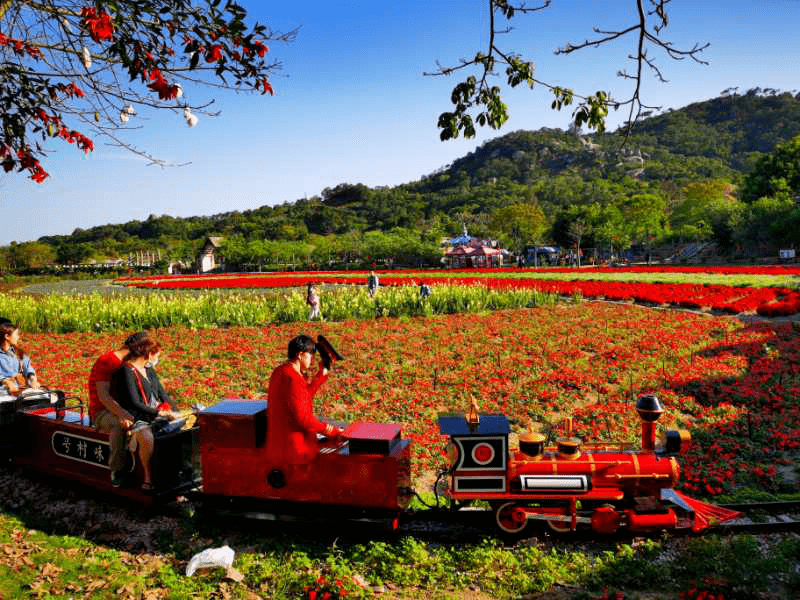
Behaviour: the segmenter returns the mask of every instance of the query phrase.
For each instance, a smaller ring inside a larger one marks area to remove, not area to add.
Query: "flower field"
[[[345,356],[315,399],[315,413],[347,421],[362,419],[403,424],[405,435],[413,440],[413,479],[418,491],[427,492],[445,458],[445,440],[438,434],[437,413],[464,410],[474,398],[484,412],[501,411],[510,417],[514,433],[532,428],[559,435],[565,417],[572,417],[573,432],[585,440],[623,440],[638,444],[640,428],[633,402],[639,393],[657,393],[666,409],[659,426],[689,428],[694,442],[689,454],[681,458],[683,489],[692,496],[717,501],[798,497],[800,483],[800,328],[793,322],[744,323],[737,318],[608,302],[552,302],[552,296],[521,286],[437,284],[424,304],[410,286],[390,286],[369,299],[360,276],[357,286],[325,287],[322,300],[332,320],[307,324],[303,293],[293,290],[261,295],[204,291],[196,295],[161,293],[121,300],[89,295],[35,298],[0,295],[0,311],[24,322],[22,343],[46,385],[71,391],[85,398],[87,373],[98,354],[118,346],[131,329],[149,325],[166,350],[158,367],[163,383],[184,409],[196,401],[209,405],[225,397],[262,398],[271,370],[284,360],[287,341],[298,333],[325,334]],[[509,547],[491,539],[434,543],[413,536],[386,541],[378,535],[364,543],[347,539],[341,529],[314,531],[311,540],[292,529],[278,529],[148,514],[64,494],[49,482],[34,484],[5,469],[0,475],[6,484],[0,517],[0,597],[239,598],[476,598],[562,597],[609,598],[794,598],[800,586],[797,570],[798,540],[791,536],[767,540],[750,536],[641,539],[629,543],[533,539]],[[236,548],[235,580],[218,569],[190,578],[183,575],[188,558],[198,551],[225,544]]]
[[[768,317],[793,315],[800,312],[800,291],[797,287],[800,268],[785,266],[768,267],[635,267],[623,269],[605,268],[535,270],[531,269],[483,269],[436,271],[396,271],[378,272],[383,286],[411,286],[423,281],[431,285],[484,285],[492,290],[533,289],[564,296],[579,295],[589,298],[599,298],[707,310],[732,314],[755,312]],[[305,272],[301,273],[269,273],[193,275],[121,278],[117,284],[163,290],[190,289],[241,289],[298,287],[308,283],[350,285],[364,285],[367,272]]]
[[[713,496],[749,487],[770,492],[797,491],[791,468],[800,446],[800,337],[791,323],[744,325],[735,319],[620,305],[586,302],[480,314],[456,314],[440,316],[208,329],[166,328],[155,331],[166,350],[159,369],[168,388],[183,407],[198,401],[207,405],[225,397],[260,397],[272,369],[283,360],[287,340],[301,332],[326,334],[346,357],[316,399],[318,413],[347,421],[359,419],[402,423],[415,446],[414,475],[425,478],[443,462],[444,446],[436,425],[437,412],[463,409],[476,397],[483,411],[500,411],[510,416],[515,430],[557,428],[565,416],[573,415],[576,433],[587,440],[612,439],[638,440],[639,424],[632,403],[639,392],[654,392],[661,397],[667,412],[662,424],[689,428],[698,444],[684,462],[684,487],[696,495]],[[118,346],[122,333],[68,333],[59,335],[26,333],[22,343],[32,355],[42,380],[52,387],[76,391],[85,397],[85,381],[92,362],[105,349]]]

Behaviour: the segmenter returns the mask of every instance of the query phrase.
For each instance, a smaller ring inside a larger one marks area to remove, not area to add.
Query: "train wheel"
[[[503,504],[496,508],[495,514],[498,527],[505,533],[513,536],[517,536],[523,532],[527,525],[527,519],[524,513],[516,503],[512,502],[508,502]]]
[[[547,520],[546,522],[551,531],[561,534],[572,532],[570,521],[552,520]],[[569,511],[565,508],[548,511],[550,515],[562,517],[569,516]]]
[[[555,532],[560,534],[567,533],[571,532],[571,527],[569,522],[549,520],[547,520],[547,524],[550,529]]]

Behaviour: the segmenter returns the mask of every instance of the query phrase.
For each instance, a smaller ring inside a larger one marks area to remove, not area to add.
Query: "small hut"
[[[197,258],[197,268],[198,272],[203,273],[213,270],[219,266],[217,262],[217,253],[224,240],[224,237],[208,237]]]

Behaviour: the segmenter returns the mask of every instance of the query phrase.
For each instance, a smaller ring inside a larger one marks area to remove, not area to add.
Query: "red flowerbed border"
[[[474,269],[467,271],[448,271],[448,276],[436,276],[434,271],[399,270],[381,274],[381,284],[385,286],[404,286],[416,283],[409,275],[413,275],[429,284],[468,285],[484,285],[493,289],[534,289],[561,295],[581,295],[587,298],[603,298],[608,300],[631,301],[696,309],[705,309],[735,314],[755,311],[760,315],[769,317],[793,315],[800,312],[800,291],[783,288],[755,288],[705,284],[626,282],[582,280],[570,281],[517,278],[512,275],[525,273],[525,270]],[[326,284],[364,285],[366,271],[343,272],[254,273],[250,274],[213,274],[124,278],[117,281],[131,286],[160,289],[233,289],[274,288],[303,286],[309,283]],[[787,274],[800,273],[800,267],[729,267],[721,268],[677,267],[641,267],[624,270],[638,272],[672,271],[685,272],[694,269],[717,273]],[[553,269],[546,272],[588,272],[566,269]],[[505,275],[495,278],[475,275],[476,273]],[[620,272],[619,269],[598,269],[597,272]]]

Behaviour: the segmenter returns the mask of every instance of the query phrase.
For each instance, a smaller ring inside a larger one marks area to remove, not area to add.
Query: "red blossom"
[[[91,37],[96,42],[112,38],[114,30],[113,24],[110,16],[102,11],[98,13],[95,7],[88,7],[81,10],[81,16],[83,20],[82,24],[84,28],[88,30]]]
[[[158,68],[153,68],[148,77],[153,82],[148,85],[148,88],[158,93],[160,99],[163,100],[173,99],[177,97],[180,87],[175,84],[169,84],[163,76]]]
[[[222,57],[221,46],[219,45],[214,45],[206,52],[205,57],[206,62],[211,63],[219,61]]]

